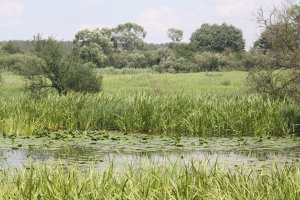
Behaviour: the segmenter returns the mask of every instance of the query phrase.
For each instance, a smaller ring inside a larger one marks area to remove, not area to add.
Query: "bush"
[[[102,89],[102,76],[97,74],[93,69],[95,68],[94,64],[90,63],[85,63],[84,65],[80,64],[77,64],[73,63],[72,67],[70,67],[69,71],[66,75],[66,84],[67,90],[78,92],[88,93],[88,92],[92,93],[96,93],[101,91]]]
[[[55,91],[60,95],[66,95],[69,91],[82,92],[91,92],[95,93],[101,91],[102,78],[97,76],[97,74],[93,69],[96,65],[89,63],[83,64],[80,59],[74,55],[66,55],[61,44],[53,38],[43,39],[39,37],[35,37],[34,54],[29,57],[23,56],[21,60],[14,65],[14,70],[20,75],[21,75],[27,79],[27,88],[32,92],[33,96],[38,97],[45,92]]]
[[[263,68],[267,66],[268,65],[267,60],[265,56],[265,55],[252,52],[243,54],[241,59],[242,65],[244,70],[249,71],[255,68]]]
[[[195,62],[199,69],[199,71],[220,71],[226,64],[226,57],[224,57],[224,55],[218,53],[204,52],[205,53],[196,54],[194,57]]]
[[[20,48],[17,44],[17,43],[12,41],[8,41],[4,43],[1,48],[5,53],[11,54],[22,53],[21,49]]]

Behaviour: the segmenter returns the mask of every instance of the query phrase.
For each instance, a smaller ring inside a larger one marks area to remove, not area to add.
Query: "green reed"
[[[148,92],[132,94],[118,93],[109,94],[105,93],[97,94],[70,94],[66,96],[57,96],[51,95],[45,98],[38,100],[33,100],[29,98],[24,98],[2,99],[0,102],[0,131],[10,134],[27,135],[34,134],[42,131],[67,130],[97,130],[110,129],[128,132],[140,132],[152,134],[188,135],[199,136],[256,136],[271,135],[280,136],[289,134],[290,130],[289,123],[286,118],[282,115],[282,111],[288,104],[287,102],[268,99],[255,95],[248,95],[232,97],[220,97],[209,94],[203,95],[195,95],[182,93],[162,94]]]
[[[0,193],[3,199],[49,199],[54,200],[66,199],[70,200],[84,199],[164,199],[230,199],[266,199],[270,200],[277,199],[284,199],[295,200],[300,198],[300,172],[299,167],[278,167],[274,166],[268,169],[251,169],[243,167],[238,167],[231,169],[227,169],[221,168],[216,164],[212,166],[202,162],[191,162],[188,164],[178,164],[141,166],[130,166],[122,171],[115,171],[112,164],[106,171],[96,171],[92,165],[89,169],[84,170],[74,166],[60,166],[32,165],[22,170],[6,170],[0,173]]]

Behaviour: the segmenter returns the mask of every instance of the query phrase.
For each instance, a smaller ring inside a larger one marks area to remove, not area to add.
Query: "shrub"
[[[196,54],[194,57],[194,59],[200,71],[218,71],[222,69],[226,64],[226,59],[223,55],[218,53],[204,52],[205,53]]]

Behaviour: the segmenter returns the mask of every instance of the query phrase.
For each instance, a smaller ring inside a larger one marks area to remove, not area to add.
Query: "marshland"
[[[171,42],[158,44],[145,42],[147,32],[143,26],[135,23],[127,23],[108,28],[84,29],[77,32],[71,41],[63,41],[37,33],[32,40],[3,40],[0,44],[0,199],[296,199],[300,199],[300,103],[299,55],[300,50],[299,41],[299,4],[286,1],[272,10],[258,9],[256,15],[258,25],[263,29],[250,48],[246,46],[243,32],[240,28],[227,23],[204,23],[190,35],[189,42],[183,41],[183,30],[169,27],[167,34]]]

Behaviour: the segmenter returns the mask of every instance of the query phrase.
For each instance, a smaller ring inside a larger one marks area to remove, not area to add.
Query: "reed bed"
[[[7,134],[28,135],[33,135],[42,131],[71,130],[117,130],[127,132],[139,132],[153,134],[162,134],[180,136],[184,135],[193,136],[261,136],[269,135],[276,136],[281,136],[289,134],[291,130],[288,120],[281,112],[288,104],[287,102],[267,99],[257,95],[248,95],[222,98],[211,95],[196,95],[180,93],[181,94],[160,94],[147,92],[132,94],[120,93],[106,94],[108,93],[93,94],[70,94],[66,96],[57,96],[51,95],[45,98],[38,100],[33,100],[29,98],[13,98],[8,100],[2,99],[0,102],[0,131]]]
[[[224,199],[228,200],[233,199],[239,199],[243,200],[252,199],[269,199],[267,200],[283,199],[296,200],[300,198],[300,168],[288,166],[280,168],[274,166],[270,169],[261,169],[257,170],[240,167],[233,169],[229,169],[220,168],[217,164],[213,166],[209,166],[203,162],[191,162],[188,164],[171,164],[167,166],[153,165],[145,167],[141,166],[133,167],[129,167],[120,172],[114,170],[113,165],[103,172],[95,171],[92,165],[89,169],[83,170],[75,166],[60,166],[32,165],[22,170],[6,170],[0,173],[0,194],[3,199],[46,199],[57,200],[66,199],[70,200],[85,199],[91,200],[96,199],[193,199],[217,200]]]

